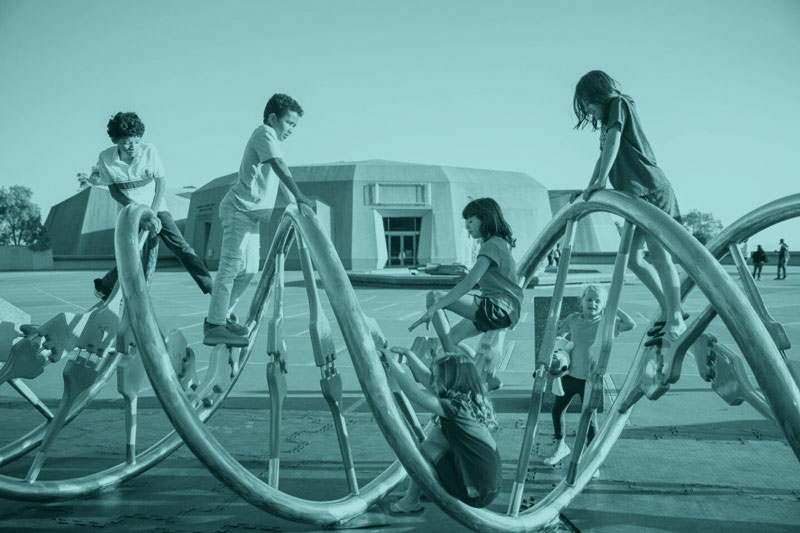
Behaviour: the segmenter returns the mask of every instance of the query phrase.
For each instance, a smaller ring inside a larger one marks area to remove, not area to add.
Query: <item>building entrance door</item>
[[[418,264],[417,259],[417,255],[420,232],[421,221],[421,217],[384,217],[383,219],[387,250],[388,258],[386,266],[391,267],[415,266]]]

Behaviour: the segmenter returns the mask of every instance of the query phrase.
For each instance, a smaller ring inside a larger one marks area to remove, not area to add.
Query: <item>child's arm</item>
[[[431,390],[430,382],[431,372],[429,368],[425,365],[413,351],[403,347],[392,347],[391,352],[402,355],[406,357],[407,363],[417,381],[425,386],[429,390]]]
[[[115,200],[123,206],[125,206],[134,202],[131,200],[121,192],[117,185],[112,183],[108,185],[108,189],[113,199]]]
[[[475,264],[466,276],[445,295],[432,305],[421,318],[416,321],[409,327],[409,332],[424,323],[428,324],[437,311],[444,309],[448,306],[456,302],[475,286],[488,269],[490,265],[490,260],[485,256],[480,255],[477,259]]]
[[[429,391],[420,389],[417,383],[405,370],[399,363],[397,357],[392,353],[385,350],[381,350],[381,357],[388,371],[392,373],[401,389],[412,402],[440,416],[445,416],[444,412],[437,398]]]
[[[164,195],[166,179],[167,178],[161,177],[154,178],[155,184],[155,191],[153,200],[151,206],[152,210],[157,213],[160,206],[161,206]]]
[[[596,167],[596,171],[583,195],[584,200],[588,200],[592,193],[605,188],[607,183],[609,172],[614,163],[618,153],[621,139],[621,130],[619,126],[615,125],[606,132],[606,138],[600,158]]]
[[[634,329],[636,324],[632,317],[620,308],[617,308],[617,325],[615,333],[616,334]]]
[[[127,205],[135,203],[122,193],[116,184],[108,184],[108,189],[113,199],[120,203],[123,207]],[[149,230],[154,234],[158,234],[161,230],[161,221],[156,217],[152,217],[152,219],[143,220],[142,223],[141,228]]]
[[[272,158],[262,164],[269,163],[279,178],[295,197],[298,204],[298,206],[305,205],[313,211],[314,207],[314,203],[302,193],[296,183],[288,167],[282,158]]]

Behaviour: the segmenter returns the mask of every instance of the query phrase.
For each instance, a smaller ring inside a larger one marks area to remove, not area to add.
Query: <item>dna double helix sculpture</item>
[[[9,355],[0,368],[0,382],[14,387],[45,419],[36,429],[0,447],[0,466],[34,455],[24,479],[0,474],[0,497],[36,501],[64,500],[108,490],[150,468],[185,443],[210,472],[242,498],[263,511],[291,520],[328,526],[368,522],[377,504],[409,474],[438,506],[458,522],[477,531],[506,532],[539,531],[553,526],[560,514],[585,487],[618,440],[637,401],[660,399],[680,377],[686,355],[691,353],[700,375],[730,406],[746,402],[779,427],[796,456],[800,459],[800,363],[786,357],[791,344],[781,324],[773,319],[747,269],[738,244],[774,224],[800,216],[800,194],[782,198],[755,209],[726,228],[704,247],[668,215],[626,193],[599,191],[587,201],[577,200],[556,213],[518,264],[519,284],[528,286],[545,264],[548,251],[559,241],[564,246],[539,354],[551,353],[571,259],[576,222],[592,212],[606,212],[624,218],[605,314],[599,326],[573,451],[564,478],[533,506],[523,509],[522,501],[548,377],[543,362],[530,357],[531,395],[509,501],[476,510],[448,494],[418,447],[425,430],[407,400],[386,374],[377,352],[388,343],[377,321],[365,314],[331,242],[310,209],[289,205],[280,220],[245,320],[252,341],[246,348],[213,347],[204,376],[198,376],[195,354],[180,331],[163,332],[157,320],[147,281],[154,268],[154,257],[142,258],[140,226],[154,215],[144,206],[127,206],[118,217],[115,239],[120,285],[107,300],[81,315],[60,314],[43,325],[23,327],[19,337],[6,341]],[[320,374],[320,391],[330,411],[348,494],[325,502],[281,491],[281,417],[289,386],[287,375],[288,356],[284,334],[284,264],[291,247],[297,246],[308,303],[308,331],[314,363]],[[647,347],[642,340],[616,397],[591,444],[585,446],[590,420],[600,405],[611,351],[615,313],[620,301],[633,232],[638,227],[656,237],[683,268],[681,298],[699,290],[709,304],[692,318],[681,338]],[[86,407],[115,372],[125,407],[125,460],[108,470],[67,479],[42,481],[38,476],[60,431]],[[224,402],[245,369],[263,325],[266,325],[270,422],[268,475],[264,479],[227,451],[205,424]],[[367,483],[361,486],[343,408],[342,372],[336,358],[346,348],[364,396],[376,422],[397,460]],[[174,430],[142,452],[136,447],[137,399],[147,376]],[[65,367],[63,398],[56,412],[51,412],[22,381],[40,376],[48,364],[75,352]],[[706,331],[718,316],[739,348],[732,350]],[[741,280],[741,288],[719,263],[729,255]],[[318,284],[324,292],[336,324],[326,315]],[[337,348],[332,331],[337,327],[345,346]]]

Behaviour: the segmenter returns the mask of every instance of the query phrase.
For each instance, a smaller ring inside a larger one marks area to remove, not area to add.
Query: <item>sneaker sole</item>
[[[230,347],[245,347],[249,345],[249,339],[245,338],[241,339],[221,338],[216,338],[212,337],[203,339],[203,344],[207,346],[216,346],[222,344],[224,344]]]

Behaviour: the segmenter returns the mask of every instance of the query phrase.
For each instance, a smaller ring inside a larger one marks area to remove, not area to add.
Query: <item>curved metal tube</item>
[[[195,454],[214,475],[251,504],[287,519],[318,524],[333,524],[348,520],[362,513],[404,478],[405,474],[400,464],[396,463],[361,489],[359,494],[328,502],[314,502],[283,493],[266,484],[232,457],[197,419],[187,398],[178,385],[164,346],[140,268],[134,258],[130,237],[131,228],[136,228],[145,208],[133,206],[120,213],[124,220],[116,238],[117,254],[120,259],[120,275],[135,337],[153,387],[172,424]],[[279,225],[251,306],[247,324],[259,324],[273,275],[275,256],[286,249],[292,227],[297,228],[315,253],[325,243],[324,252],[335,256],[335,251],[313,216],[300,215],[295,206],[290,206]],[[329,293],[345,299],[347,310],[336,314],[352,354],[357,348],[360,353],[371,353],[378,371],[384,372],[376,357],[372,338],[363,321],[360,307],[351,289],[349,298],[341,293],[350,288],[346,275],[338,262],[339,272],[329,271],[330,258],[326,256],[324,261],[315,256],[315,261]],[[255,344],[251,342],[242,352],[242,359],[246,360]],[[353,323],[361,325],[355,337],[351,334]],[[392,399],[391,408],[400,423],[400,419]]]
[[[331,300],[336,302],[334,310],[367,400],[384,435],[406,469],[425,489],[442,509],[467,527],[486,532],[533,531],[550,525],[558,519],[558,514],[583,488],[593,472],[603,461],[622,430],[630,410],[623,414],[613,405],[594,442],[588,447],[578,469],[573,487],[562,482],[533,508],[516,517],[512,517],[470,507],[449,495],[439,484],[431,466],[420,454],[414,437],[405,425],[389,388],[361,309],[333,247],[313,216],[301,214],[295,206],[288,206],[266,264],[274,260],[276,244],[292,224],[299,231],[308,245]],[[800,454],[800,440],[796,429],[800,427],[800,391],[788,375],[778,352],[751,306],[711,255],[673,220],[661,211],[629,195],[601,190],[587,202],[580,201],[563,208],[545,229],[520,263],[519,276],[529,280],[548,250],[563,232],[565,221],[595,211],[607,211],[621,216],[659,237],[668,251],[684,264],[689,276],[695,280],[724,321],[745,353],[761,355],[749,362],[795,453]],[[289,519],[320,523],[340,522],[365,510],[371,500],[366,494],[387,488],[391,482],[385,473],[366,487],[358,498],[349,497],[337,502],[308,502],[271,489],[236,462],[194,418],[185,396],[179,391],[164,354],[164,349],[140,273],[129,271],[124,276],[126,298],[134,316],[135,332],[152,383],[170,419],[200,460],[221,480],[254,505]],[[639,384],[647,360],[644,349],[638,351],[618,398],[623,398]],[[125,260],[125,268],[137,268],[136,261]],[[259,289],[266,283],[263,274]],[[139,222],[132,216],[130,224]]]

